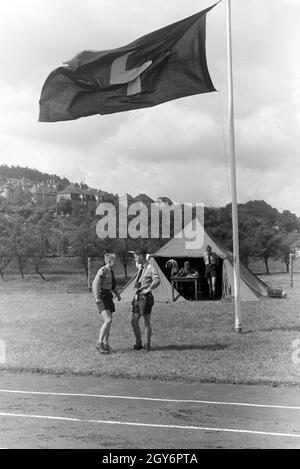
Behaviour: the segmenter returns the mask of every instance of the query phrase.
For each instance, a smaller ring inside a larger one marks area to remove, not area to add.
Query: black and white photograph
[[[203,449],[300,449],[300,431],[300,7],[297,0],[25,0],[2,0],[0,19],[1,64],[0,87],[0,451],[3,457],[13,450],[93,450],[98,465],[117,464],[130,467],[146,464],[201,464]]]

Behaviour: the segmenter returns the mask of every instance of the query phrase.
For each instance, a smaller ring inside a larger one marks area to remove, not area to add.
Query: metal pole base
[[[235,333],[240,334],[244,333],[242,331],[242,327],[236,327],[235,329]]]

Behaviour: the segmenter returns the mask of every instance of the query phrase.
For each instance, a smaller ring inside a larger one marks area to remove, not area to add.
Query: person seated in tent
[[[173,259],[169,259],[165,265],[166,269],[170,269],[170,277],[173,277],[177,275],[179,270],[179,269],[177,261]]]
[[[184,266],[180,269],[178,273],[178,277],[197,276],[199,276],[199,274],[197,270],[191,265],[189,261],[185,261],[184,264]]]
[[[185,261],[183,266],[179,271],[177,275],[179,277],[198,277],[199,275],[198,271],[191,265],[189,261]],[[179,289],[181,294],[186,298],[191,300],[195,300],[194,284],[190,283],[185,283],[181,285]]]
[[[207,245],[206,247],[206,251],[203,256],[205,264],[205,277],[207,280],[209,288],[209,298],[211,299],[215,299],[216,297],[216,286],[217,272],[217,268],[219,264],[219,257],[216,253],[212,251],[211,245]]]

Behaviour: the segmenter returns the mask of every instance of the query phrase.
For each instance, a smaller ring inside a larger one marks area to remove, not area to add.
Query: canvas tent
[[[205,267],[203,257],[207,245],[211,246],[213,251],[218,254],[220,261],[218,268],[217,294],[220,299],[225,300],[232,300],[234,293],[233,254],[218,242],[203,229],[204,233],[204,239],[203,246],[199,249],[188,249],[186,246],[186,239],[182,232],[172,239],[151,256],[150,260],[156,268],[161,280],[161,284],[153,293],[156,301],[165,302],[172,302],[172,286],[168,279],[168,271],[166,268],[166,262],[170,259],[176,259],[180,268],[187,259],[198,271],[202,279],[202,289],[208,288],[204,276]],[[259,301],[263,296],[267,296],[267,290],[268,286],[262,281],[248,268],[240,261],[240,289],[241,301]],[[132,300],[133,294],[134,276],[125,286],[122,291],[122,296],[125,301]],[[176,292],[175,292],[176,301],[187,301]]]

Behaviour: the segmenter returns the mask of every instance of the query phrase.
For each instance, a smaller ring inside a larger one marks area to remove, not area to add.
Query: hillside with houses
[[[116,203],[118,196],[99,189],[90,188],[88,185],[82,182],[78,183],[72,183],[68,179],[43,173],[29,168],[13,167],[3,166],[0,166],[0,197],[12,205],[22,205],[25,201],[37,205],[56,205],[63,208],[62,213],[67,210],[70,214],[77,211],[84,213],[90,216],[94,216],[98,204],[102,202],[109,202]],[[130,194],[126,194],[130,204],[134,202],[143,202],[146,206],[155,202],[160,205],[172,205],[172,201],[167,197],[158,197],[155,201],[150,197],[145,194],[139,194],[134,197]]]

